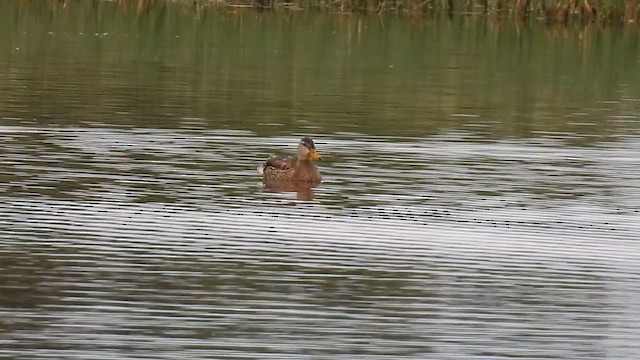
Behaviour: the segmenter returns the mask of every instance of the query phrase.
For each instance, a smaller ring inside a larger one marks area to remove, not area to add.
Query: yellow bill
[[[315,149],[311,149],[309,152],[309,157],[313,160],[320,160],[321,158],[321,157]]]

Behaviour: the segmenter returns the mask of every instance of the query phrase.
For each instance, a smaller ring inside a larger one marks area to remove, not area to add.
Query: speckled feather
[[[262,172],[265,180],[270,181],[294,181],[317,182],[321,181],[322,178],[316,165],[311,160],[299,160],[294,156],[281,157],[273,155],[264,163]]]

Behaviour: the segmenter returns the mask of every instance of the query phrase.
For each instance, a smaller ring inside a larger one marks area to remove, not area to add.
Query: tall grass
[[[276,9],[320,9],[337,13],[389,13],[415,15],[429,15],[434,16],[460,14],[500,17],[529,18],[550,22],[566,22],[576,20],[585,21],[620,22],[634,23],[640,19],[640,0],[195,0],[195,4],[200,7],[219,6],[251,6]],[[118,0],[124,3],[132,2],[143,3],[147,2],[154,3],[158,0]]]
[[[284,10],[288,11],[317,10],[338,14],[364,14],[379,13],[418,16],[452,16],[456,15],[483,16],[494,18],[510,18],[522,20],[533,20],[554,23],[584,22],[623,23],[633,24],[640,20],[640,0],[176,0],[186,6],[199,11],[214,7],[254,7],[258,9],[271,11]],[[169,0],[113,0],[120,8],[140,12],[144,12]],[[52,7],[57,8],[71,6],[79,0],[49,0]],[[25,0],[20,0],[19,3],[29,3]]]

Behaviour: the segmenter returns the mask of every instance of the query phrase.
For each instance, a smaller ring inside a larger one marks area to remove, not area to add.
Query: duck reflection
[[[266,180],[263,183],[265,191],[278,193],[295,192],[297,200],[308,201],[314,200],[315,197],[314,188],[318,186],[321,182],[292,182],[282,181]]]

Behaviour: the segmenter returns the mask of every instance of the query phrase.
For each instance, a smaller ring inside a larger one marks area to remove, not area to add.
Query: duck
[[[306,136],[299,141],[296,155],[286,156],[271,155],[265,162],[258,167],[259,172],[261,173],[265,182],[320,183],[322,180],[322,176],[314,162],[321,159],[316,149],[314,141],[310,137]]]

